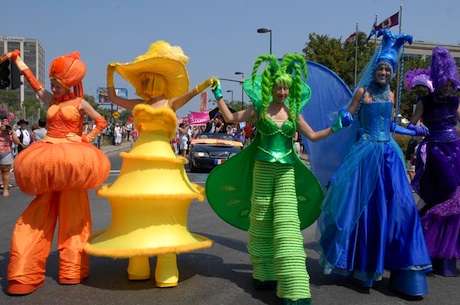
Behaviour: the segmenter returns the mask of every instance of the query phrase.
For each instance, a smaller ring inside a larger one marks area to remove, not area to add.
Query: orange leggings
[[[50,252],[57,220],[59,219],[58,238],[57,244],[59,252],[59,280],[69,279],[80,280],[88,276],[89,268],[89,256],[82,250],[91,233],[91,218],[88,194],[86,189],[72,189],[58,192],[50,192],[38,195],[30,204],[17,221],[13,232],[10,253],[10,261],[8,267],[8,281],[14,280],[24,284],[36,284],[44,281],[46,261]]]

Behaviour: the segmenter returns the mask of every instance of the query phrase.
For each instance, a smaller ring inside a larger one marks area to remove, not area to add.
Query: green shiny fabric
[[[271,118],[266,117],[260,120],[258,126],[258,131],[260,134],[260,140],[259,149],[255,156],[256,160],[268,162],[275,162],[291,164],[295,164],[294,151],[292,147],[292,140],[296,132],[296,128],[291,120],[286,120],[280,128]]]
[[[253,172],[255,160],[254,156],[258,149],[260,141],[260,137],[258,134],[251,144],[239,153],[215,168],[209,175],[206,181],[206,195],[209,203],[218,216],[226,222],[235,227],[247,231],[249,228],[249,214],[251,206],[251,201],[253,181]],[[300,220],[300,229],[305,229],[315,222],[319,216],[321,211],[321,203],[324,197],[322,188],[318,181],[298,156],[294,153],[295,164],[293,164],[295,171],[295,186],[298,203],[298,212]]]

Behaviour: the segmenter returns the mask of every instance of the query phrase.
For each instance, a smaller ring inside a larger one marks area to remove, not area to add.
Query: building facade
[[[419,41],[415,40],[411,45],[406,44],[404,52],[406,56],[412,56],[426,60],[431,61],[431,56],[433,48],[437,46],[442,46],[446,48],[450,51],[451,55],[456,61],[458,67],[460,68],[460,45],[444,45],[437,43],[431,42]]]

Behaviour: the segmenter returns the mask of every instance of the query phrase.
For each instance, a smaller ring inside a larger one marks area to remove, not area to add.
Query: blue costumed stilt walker
[[[320,261],[325,274],[333,273],[348,277],[361,286],[371,287],[382,278],[385,269],[391,270],[390,285],[393,290],[406,295],[415,296],[425,295],[427,291],[425,273],[431,270],[431,263],[413,196],[407,178],[402,151],[391,135],[391,132],[410,135],[419,135],[427,132],[423,129],[409,130],[397,125],[393,122],[395,97],[388,84],[397,71],[399,51],[406,41],[412,42],[412,36],[403,34],[393,35],[389,30],[380,30],[379,36],[383,35],[382,43],[367,66],[355,91],[348,111],[356,116],[353,125],[358,124],[362,132],[360,138],[356,141],[331,179],[322,206],[322,213],[318,220],[318,227],[321,234],[319,241],[322,249]]]

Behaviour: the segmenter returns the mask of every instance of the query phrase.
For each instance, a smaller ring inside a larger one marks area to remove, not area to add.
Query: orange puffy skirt
[[[91,189],[100,186],[107,178],[110,172],[110,162],[106,155],[98,148],[87,143],[75,142],[54,143],[44,142],[35,142],[16,156],[14,163],[14,170],[16,182],[22,192],[33,195],[43,194],[41,193],[60,191],[66,189]]]

